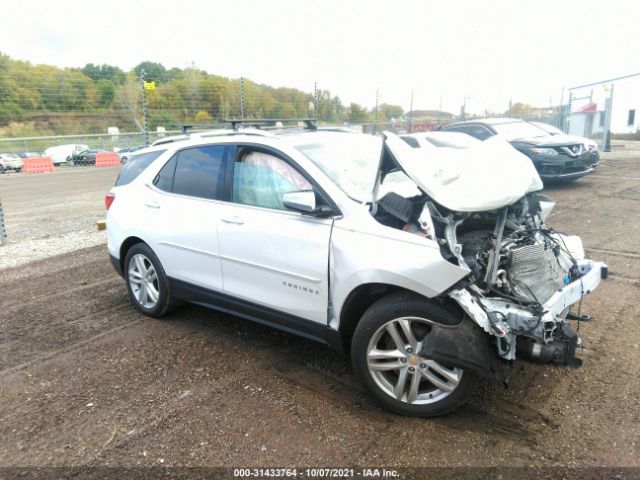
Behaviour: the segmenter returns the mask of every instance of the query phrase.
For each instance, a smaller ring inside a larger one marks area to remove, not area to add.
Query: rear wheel
[[[434,323],[456,325],[461,320],[440,306],[430,303],[417,295],[402,293],[385,297],[374,304],[365,312],[354,333],[351,352],[354,369],[359,378],[380,403],[392,411],[405,415],[427,417],[441,415],[456,409],[469,399],[475,388],[479,379],[475,374],[457,367],[440,363],[421,354],[422,343],[428,336]]]
[[[168,279],[158,258],[150,247],[142,242],[131,247],[126,254],[124,266],[124,272],[129,294],[134,305],[144,314],[154,317],[160,317],[166,314],[175,304]]]

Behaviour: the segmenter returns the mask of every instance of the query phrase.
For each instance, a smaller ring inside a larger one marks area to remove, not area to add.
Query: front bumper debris
[[[606,263],[587,260],[577,260],[577,266],[581,277],[559,289],[542,305],[542,314],[536,313],[524,306],[520,306],[502,298],[485,297],[479,292],[462,288],[452,290],[449,294],[463,309],[485,332],[497,337],[496,346],[500,357],[506,360],[516,360],[516,337],[524,336],[538,345],[550,345],[558,340],[558,335],[565,331],[565,318],[571,306],[593,291],[608,274],[608,269]],[[576,343],[572,342],[574,351]]]

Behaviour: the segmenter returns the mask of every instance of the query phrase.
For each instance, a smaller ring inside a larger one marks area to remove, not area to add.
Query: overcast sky
[[[247,78],[275,86],[290,86],[312,92],[314,83],[340,97],[345,104],[354,101],[372,108],[378,87],[381,102],[396,103],[409,110],[410,92],[414,89],[414,108],[438,109],[441,97],[443,109],[457,114],[466,95],[468,111],[506,110],[510,99],[543,106],[559,102],[563,86],[567,87],[640,71],[640,2],[630,0],[478,1],[395,1],[391,2],[322,0],[202,1],[181,0],[125,1],[20,0],[2,2],[3,19],[0,49],[14,58],[39,63],[78,67],[88,63],[109,63],[127,70],[144,60],[159,61],[167,67],[185,67],[194,62],[197,67],[218,75]]]

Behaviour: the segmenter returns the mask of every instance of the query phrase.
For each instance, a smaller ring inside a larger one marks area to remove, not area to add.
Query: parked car
[[[59,165],[67,162],[67,161],[74,153],[89,150],[89,146],[82,144],[69,144],[65,145],[60,145],[49,148],[44,151],[44,156],[49,156],[52,160],[53,165]]]
[[[201,133],[141,150],[123,166],[115,185],[106,196],[108,249],[113,268],[124,277],[131,301],[143,314],[159,318],[185,301],[260,322],[349,352],[356,375],[376,399],[392,411],[407,415],[434,416],[456,409],[470,397],[480,377],[503,378],[503,365],[518,359],[577,366],[576,348],[582,342],[568,322],[570,308],[606,278],[606,264],[585,259],[580,237],[555,231],[543,222],[555,204],[539,192],[543,183],[528,158],[497,137],[464,149],[435,148],[428,163],[422,150],[412,148],[392,132],[377,136],[331,131],[263,131],[250,129],[211,134]],[[386,184],[411,184],[419,194],[407,198],[391,188],[382,196],[380,190]]]
[[[0,173],[4,173],[9,170],[20,172],[23,166],[23,160],[16,155],[12,154],[2,153],[0,156]]]
[[[20,153],[16,154],[18,157],[23,158],[29,158],[40,157],[40,154],[36,152],[23,152],[25,153]]]
[[[581,140],[565,135],[551,135],[540,128],[523,120],[507,118],[484,118],[448,124],[440,127],[440,131],[450,131],[466,133],[480,140],[485,140],[498,134],[508,140],[512,146],[529,157],[535,166],[541,178],[545,181],[573,181],[593,172],[599,161],[599,156],[590,151]]]
[[[86,165],[95,165],[96,161],[96,154],[104,152],[104,150],[94,149],[89,149],[81,151],[72,153],[70,157],[67,159],[67,163],[69,166]]]
[[[465,133],[443,131],[430,131],[426,132],[421,132],[410,134],[399,135],[406,143],[414,148],[431,148],[435,147],[462,148],[467,148],[477,144],[481,141]]]
[[[145,147],[141,145],[139,146],[131,147],[119,150],[118,153],[120,157],[120,162],[124,164],[125,163],[126,163],[131,156],[136,152],[137,152]]]
[[[546,132],[551,135],[556,135],[573,138],[576,142],[580,142],[584,144],[586,149],[591,153],[593,159],[596,167],[600,160],[600,155],[598,149],[597,143],[590,138],[570,135],[566,135],[563,131],[556,127],[549,124],[542,122],[532,121],[528,122],[542,129]]]

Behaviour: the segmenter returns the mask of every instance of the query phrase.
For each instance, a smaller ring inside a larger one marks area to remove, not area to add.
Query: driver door
[[[233,166],[231,199],[219,221],[218,234],[224,292],[234,297],[307,320],[327,325],[329,243],[333,219],[315,217],[288,210],[282,205],[282,195],[287,192],[312,189],[312,183],[278,152],[261,150],[250,147],[239,146]]]

